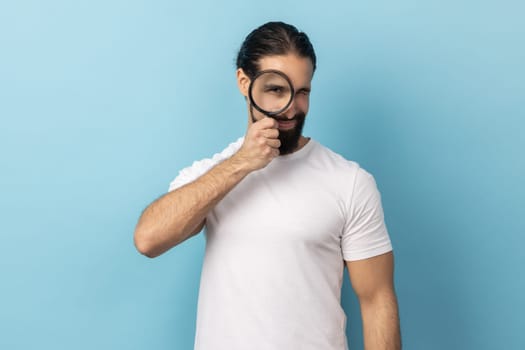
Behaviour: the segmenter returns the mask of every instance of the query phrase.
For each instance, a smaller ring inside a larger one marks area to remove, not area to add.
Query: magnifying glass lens
[[[261,111],[269,115],[277,115],[286,109],[289,105],[292,99],[293,89],[285,75],[272,72],[265,72],[256,77],[252,82],[251,95],[252,103]]]

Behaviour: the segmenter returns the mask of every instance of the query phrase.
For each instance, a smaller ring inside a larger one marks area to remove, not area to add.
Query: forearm
[[[200,230],[209,211],[250,172],[263,168],[273,159],[279,155],[280,142],[278,138],[277,121],[272,118],[264,118],[250,125],[242,146],[234,155],[216,166],[195,181],[165,195],[154,202],[143,212],[135,230],[134,238],[136,247],[140,252],[149,257],[155,257],[159,255],[185,240]]]
[[[394,291],[389,291],[378,294],[369,300],[361,301],[361,310],[363,325],[363,331],[365,350],[401,350],[400,326],[399,321],[397,300]]]
[[[139,219],[135,232],[135,245],[140,252],[149,257],[156,257],[187,239],[198,230],[204,221],[208,212],[232,189],[249,173],[243,162],[237,160],[235,156],[224,161],[193,182],[166,194],[148,206]]]

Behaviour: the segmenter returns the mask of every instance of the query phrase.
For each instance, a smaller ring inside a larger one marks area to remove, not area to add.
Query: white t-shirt
[[[346,159],[311,139],[304,147],[294,153],[277,157],[264,168],[249,174],[221,200],[206,218],[206,248],[199,294],[195,343],[195,350],[348,350],[345,331],[346,316],[340,302],[345,260],[350,261],[368,258],[391,251],[392,247],[384,221],[380,195],[373,177],[356,163]],[[199,161],[181,171],[178,176],[170,185],[170,191],[196,179],[217,164],[233,155],[242,145],[243,137],[212,158]]]

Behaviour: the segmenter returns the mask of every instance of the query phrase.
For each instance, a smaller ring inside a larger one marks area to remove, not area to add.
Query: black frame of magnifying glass
[[[269,117],[274,117],[278,115],[288,109],[294,98],[295,92],[291,81],[287,75],[281,71],[277,70],[270,69],[268,70],[263,70],[258,72],[253,78],[250,83],[249,87],[248,94],[251,104],[255,109]],[[279,75],[285,79],[289,85],[291,92],[290,100],[288,102],[283,108],[277,111],[273,112],[269,112],[264,110],[258,106],[255,102],[253,98],[252,92],[253,86],[254,81],[260,76],[266,73],[274,73]]]

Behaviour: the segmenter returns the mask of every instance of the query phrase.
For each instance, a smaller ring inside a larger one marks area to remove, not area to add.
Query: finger
[[[278,149],[281,145],[281,141],[278,139],[267,139],[266,144],[271,147],[275,149]]]
[[[268,117],[264,117],[264,118],[260,120],[257,122],[255,123],[260,127],[264,129],[273,128],[278,128],[278,122],[273,118]]]
[[[268,129],[264,129],[260,131],[260,134],[264,137],[270,139],[277,139],[279,135],[279,130],[275,128],[276,129],[272,128]]]

